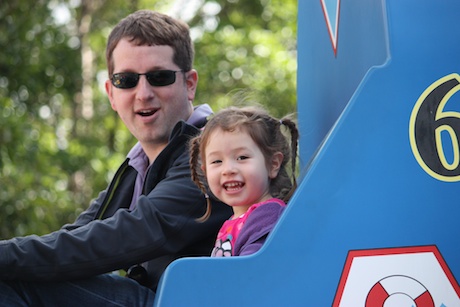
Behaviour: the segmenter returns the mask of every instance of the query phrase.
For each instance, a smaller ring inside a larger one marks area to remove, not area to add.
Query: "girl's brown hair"
[[[218,128],[228,132],[232,132],[238,129],[248,133],[261,150],[267,163],[271,161],[271,157],[277,152],[281,152],[284,157],[277,177],[271,180],[269,189],[272,196],[287,202],[292,195],[297,186],[295,174],[299,133],[295,122],[288,116],[278,119],[271,116],[263,108],[251,106],[252,107],[229,107],[215,114],[206,125],[202,134],[194,138],[190,142],[190,160],[191,176],[196,185],[201,189],[208,199],[207,209],[204,215],[197,220],[204,221],[210,216],[211,210],[211,203],[209,199],[205,175],[201,169],[201,164],[205,165],[205,149],[211,134]],[[290,132],[291,140],[289,143],[283,131],[282,126],[285,126]],[[290,161],[290,168],[286,167]]]

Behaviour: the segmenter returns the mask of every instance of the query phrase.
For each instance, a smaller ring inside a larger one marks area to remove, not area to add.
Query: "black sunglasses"
[[[126,89],[133,88],[137,85],[141,75],[145,75],[150,85],[155,86],[166,86],[174,83],[176,79],[176,72],[183,72],[183,70],[176,71],[170,70],[157,70],[141,74],[130,72],[125,72],[113,74],[111,80],[112,84],[116,87],[122,89]]]

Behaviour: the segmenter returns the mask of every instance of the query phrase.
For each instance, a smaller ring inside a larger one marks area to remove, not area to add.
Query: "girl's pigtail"
[[[198,186],[205,196],[207,204],[206,211],[201,217],[196,219],[196,221],[201,223],[206,221],[209,217],[211,213],[211,201],[208,194],[204,183],[203,182],[204,177],[201,172],[199,160],[199,156],[200,140],[199,136],[194,138],[190,142],[190,158],[191,178],[194,183]]]
[[[280,120],[280,123],[284,125],[289,129],[291,137],[291,164],[292,170],[291,168],[292,180],[292,187],[289,193],[287,198],[289,199],[297,188],[296,175],[297,152],[298,148],[298,144],[299,134],[296,123],[291,119],[289,117],[285,117]]]

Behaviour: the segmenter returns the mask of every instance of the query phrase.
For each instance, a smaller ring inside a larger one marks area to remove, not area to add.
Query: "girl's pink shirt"
[[[253,205],[248,208],[247,212],[240,216],[235,218],[233,216],[228,220],[224,222],[218,233],[215,245],[211,255],[213,257],[227,257],[232,256],[232,247],[234,246],[239,234],[245,223],[247,219],[254,210],[259,207],[267,203],[271,203],[276,202],[283,206],[287,206],[284,202],[279,199],[271,198],[266,201],[259,203]]]

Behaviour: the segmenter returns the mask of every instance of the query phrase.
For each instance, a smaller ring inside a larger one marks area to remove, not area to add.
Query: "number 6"
[[[411,114],[409,128],[409,134],[411,147],[414,155],[420,166],[430,175],[438,180],[451,182],[460,181],[460,151],[459,147],[460,125],[460,113],[452,111],[444,111],[446,105],[450,98],[458,91],[460,91],[460,76],[457,74],[450,74],[438,80],[428,87],[419,98],[416,103]],[[448,137],[452,146],[452,160],[450,164],[446,157],[446,146],[443,140],[443,135],[445,141]]]

